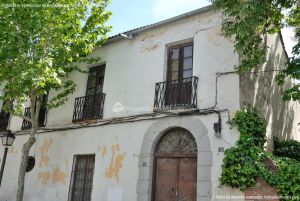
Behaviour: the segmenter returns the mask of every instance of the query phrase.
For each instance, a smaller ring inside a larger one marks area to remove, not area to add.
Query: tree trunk
[[[25,180],[26,168],[30,149],[32,147],[36,140],[35,135],[37,132],[39,125],[39,116],[40,106],[41,102],[39,97],[38,99],[35,95],[30,98],[30,104],[31,120],[32,128],[29,137],[27,141],[23,146],[22,151],[22,156],[21,161],[18,178],[17,190],[16,201],[23,201],[24,188]]]

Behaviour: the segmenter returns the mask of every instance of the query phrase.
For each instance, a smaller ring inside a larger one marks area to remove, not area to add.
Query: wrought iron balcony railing
[[[41,106],[39,114],[39,127],[45,127],[46,125],[46,119],[48,110],[46,105],[42,105],[44,106]],[[23,119],[22,127],[21,128],[22,130],[26,129],[30,129],[32,126],[31,122],[25,119]],[[25,109],[24,117],[25,116],[29,118],[31,118],[31,116],[30,107],[26,108]]]
[[[75,99],[74,109],[73,116],[73,122],[77,122],[81,121],[90,120],[101,119],[103,115],[103,111],[105,98],[105,94],[104,93],[100,93],[98,94],[80,97]]]
[[[2,111],[1,113],[0,111],[0,131],[2,131],[7,130],[8,125],[10,116],[10,113],[7,113]]]
[[[156,83],[155,92],[154,109],[155,111],[164,110],[174,110],[188,108],[197,108],[197,92],[198,78],[196,77],[190,77],[180,80],[175,80]]]

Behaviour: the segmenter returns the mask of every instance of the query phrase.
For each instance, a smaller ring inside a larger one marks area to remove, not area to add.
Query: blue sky
[[[112,26],[113,26],[112,31],[109,35],[111,36],[122,32],[142,26],[160,21],[165,19],[179,15],[186,12],[194,10],[209,4],[209,0],[112,0],[112,4],[107,8],[113,13],[109,22],[107,23]]]

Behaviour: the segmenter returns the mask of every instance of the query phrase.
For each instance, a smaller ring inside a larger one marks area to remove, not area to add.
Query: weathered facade
[[[100,63],[92,66],[82,65],[82,69],[91,70],[89,74],[74,73],[70,77],[78,83],[76,91],[69,98],[67,104],[44,114],[46,120],[41,123],[46,125],[39,130],[36,142],[30,154],[35,157],[36,163],[34,168],[26,174],[26,179],[24,201],[71,201],[75,200],[110,201],[148,201],[174,199],[189,201],[225,200],[224,196],[230,196],[228,200],[243,200],[243,194],[237,190],[218,186],[224,150],[234,145],[239,136],[235,129],[230,129],[228,122],[233,113],[245,104],[263,105],[257,94],[266,87],[260,86],[255,79],[261,79],[255,74],[251,74],[247,81],[234,72],[240,56],[233,52],[233,41],[224,37],[221,31],[221,14],[207,7],[168,20],[127,32],[127,37],[117,36],[110,38],[107,45],[94,51],[93,55],[102,57]],[[20,131],[21,127],[28,128],[21,118],[13,117],[10,123],[10,129],[19,134],[9,152],[4,176],[0,192],[0,201],[11,201],[15,199],[18,171],[22,145],[28,137],[26,128]],[[299,135],[295,122],[298,105],[294,104],[287,108],[282,108],[282,112],[286,114],[293,112],[294,121],[288,129],[295,131],[295,136]],[[275,60],[285,56],[281,41],[275,40],[269,42],[274,44]],[[263,96],[275,102],[281,102],[279,93]],[[270,133],[273,124],[284,124],[280,119],[269,120],[270,116],[266,116],[270,126]],[[250,91],[241,89],[245,83]],[[55,94],[50,92],[48,99]],[[264,112],[267,107],[260,107]],[[257,100],[252,97],[253,92]]]

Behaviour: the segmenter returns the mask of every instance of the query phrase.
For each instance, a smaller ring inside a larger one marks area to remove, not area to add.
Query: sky
[[[112,0],[112,2],[107,9],[112,12],[112,15],[108,23],[108,24],[112,26],[112,32],[108,35],[111,36],[133,29],[150,24],[182,14],[208,5],[211,3],[207,0]],[[284,29],[283,32],[283,36],[287,52],[291,57],[291,50],[295,43],[292,38],[294,32],[290,29]]]
[[[113,26],[112,31],[109,35],[111,36],[126,31],[146,25],[150,24],[166,19],[200,8],[209,5],[209,0],[112,0],[112,2],[108,8],[108,10],[112,12],[112,16],[108,23],[109,25]]]

